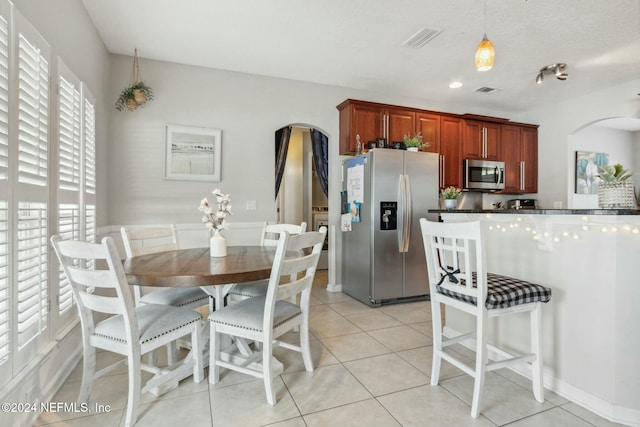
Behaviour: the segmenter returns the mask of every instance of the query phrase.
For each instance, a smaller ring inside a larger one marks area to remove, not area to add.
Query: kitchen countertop
[[[439,209],[429,209],[427,213],[452,214],[460,213],[469,214],[508,214],[531,215],[640,215],[640,210],[636,209],[455,209],[451,210]]]

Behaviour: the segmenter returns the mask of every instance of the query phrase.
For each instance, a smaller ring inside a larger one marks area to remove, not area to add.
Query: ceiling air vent
[[[421,48],[439,34],[442,31],[440,30],[423,27],[414,34],[408,39],[402,43],[403,46],[407,46],[416,49]]]
[[[477,89],[476,88],[475,92],[486,93],[488,94],[493,93],[499,91],[499,89],[490,87],[481,87]]]

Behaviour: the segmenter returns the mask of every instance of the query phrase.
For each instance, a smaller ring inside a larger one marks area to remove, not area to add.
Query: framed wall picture
[[[197,181],[221,181],[221,129],[216,129],[170,125],[166,125],[165,159],[165,179]]]
[[[575,178],[575,194],[598,194],[598,185],[600,178],[596,176],[602,171],[601,167],[608,164],[608,153],[603,153],[580,151],[576,151]]]

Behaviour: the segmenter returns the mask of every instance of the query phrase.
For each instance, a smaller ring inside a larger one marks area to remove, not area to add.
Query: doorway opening
[[[328,172],[328,138],[325,133],[311,125],[301,124],[293,124],[279,129],[275,133],[276,164],[275,168],[276,182],[275,194],[276,218],[278,223],[299,224],[303,222],[307,222],[307,230],[317,230],[324,225],[329,229]],[[328,269],[328,264],[328,233],[319,263],[318,269]]]

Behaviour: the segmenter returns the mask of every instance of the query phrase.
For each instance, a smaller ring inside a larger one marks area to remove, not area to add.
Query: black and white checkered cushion
[[[487,297],[485,303],[486,308],[490,310],[537,302],[547,303],[551,297],[551,289],[543,286],[517,279],[492,273],[487,273]],[[437,285],[438,292],[449,297],[477,305],[477,298],[454,292]],[[476,273],[474,272],[472,276],[474,282],[473,286],[476,287]],[[459,285],[464,286],[464,278]]]

